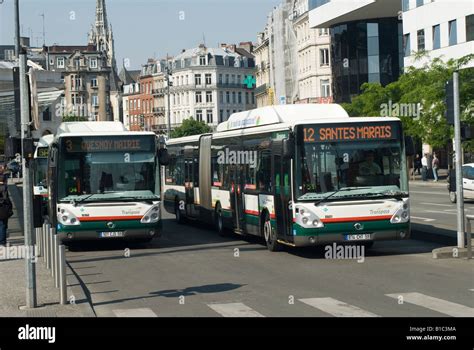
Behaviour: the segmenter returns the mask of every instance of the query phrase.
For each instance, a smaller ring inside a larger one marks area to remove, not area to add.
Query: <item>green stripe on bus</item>
[[[329,234],[340,233],[348,234],[355,233],[377,232],[381,231],[409,229],[409,223],[396,224],[392,224],[388,219],[383,221],[363,222],[364,230],[356,230],[354,227],[354,222],[350,223],[333,223],[327,224],[322,228],[304,228],[294,222],[293,227],[294,232],[295,230],[295,235],[300,236],[309,236]]]

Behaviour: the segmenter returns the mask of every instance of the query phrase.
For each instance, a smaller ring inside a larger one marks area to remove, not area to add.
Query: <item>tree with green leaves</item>
[[[451,79],[454,71],[459,71],[460,83],[460,105],[462,122],[474,126],[474,68],[465,68],[467,64],[474,61],[474,53],[458,59],[451,59],[446,62],[439,58],[435,58],[429,63],[420,68],[408,67],[398,80],[384,87],[377,83],[366,83],[361,86],[362,92],[359,96],[353,98],[352,103],[342,105],[351,116],[381,116],[382,107],[391,101],[392,104],[419,104],[421,110],[418,116],[400,116],[407,134],[417,138],[423,142],[434,147],[444,147],[454,136],[453,128],[448,125],[445,116],[446,107],[445,98],[445,86],[447,81]],[[466,150],[474,150],[474,140],[469,140],[464,143]]]
[[[62,122],[84,122],[88,121],[88,118],[84,116],[79,116],[72,114],[67,114],[62,117]]]
[[[203,121],[197,121],[192,118],[184,120],[181,126],[172,131],[171,136],[173,138],[178,138],[188,136],[203,134],[212,132],[212,128]]]

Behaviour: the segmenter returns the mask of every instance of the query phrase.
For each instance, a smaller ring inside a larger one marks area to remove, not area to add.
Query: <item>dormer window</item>
[[[97,58],[93,57],[95,58],[90,58],[89,63],[89,67],[92,69],[96,69],[98,66],[98,62]]]
[[[65,61],[64,57],[58,57],[57,60],[57,68],[65,68]]]
[[[200,56],[199,59],[200,65],[203,66],[207,65],[206,62],[206,56]]]

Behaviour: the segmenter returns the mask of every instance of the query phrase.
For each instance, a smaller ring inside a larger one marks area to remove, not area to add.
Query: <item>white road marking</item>
[[[113,310],[113,312],[116,316],[117,317],[130,317],[128,318],[135,317],[139,318],[152,317],[157,317],[157,316],[151,309],[147,308],[139,308],[137,309],[121,309]]]
[[[420,220],[424,221],[425,222],[432,222],[437,220],[435,219],[421,217],[411,216],[411,219]]]
[[[299,299],[299,301],[318,309],[333,316],[338,317],[378,317],[378,315],[372,313],[364,310],[352,305],[347,304],[338,300],[329,297],[327,298],[317,298]]]
[[[449,194],[447,190],[445,191],[447,192],[435,192],[417,191],[409,191],[409,193],[422,194],[434,195],[441,196],[446,196],[448,199],[449,201]]]
[[[216,312],[225,317],[264,317],[264,316],[251,308],[242,303],[228,303],[226,304],[208,304],[208,306]]]
[[[427,210],[423,211],[426,213],[446,214],[449,215],[458,215],[455,213],[443,211]]]
[[[441,299],[433,297],[420,293],[402,293],[398,294],[387,294],[387,296],[398,300],[401,295],[403,297],[403,301],[423,307],[427,308],[434,311],[454,317],[474,317],[474,308]]]
[[[424,202],[420,203],[421,204],[426,205],[441,206],[445,207],[449,207],[451,208],[455,206],[453,205],[444,204],[432,203],[422,203]]]

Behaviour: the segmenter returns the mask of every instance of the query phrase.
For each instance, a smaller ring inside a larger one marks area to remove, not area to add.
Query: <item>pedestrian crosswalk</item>
[[[407,292],[405,293],[395,293],[383,295],[388,305],[392,304],[395,308],[399,305],[409,306],[412,305],[434,311],[441,316],[464,317],[474,317],[474,308],[457,303],[451,300],[445,300],[421,293],[415,292]],[[387,317],[394,316],[389,314],[385,315],[368,310],[369,308],[358,305],[351,304],[341,300],[330,297],[319,297],[317,298],[310,298],[296,299],[299,304],[308,306],[315,310],[315,316],[325,315],[336,317]],[[232,317],[236,318],[245,317],[266,317],[262,310],[256,310],[249,306],[241,302],[229,302],[227,303],[214,303],[204,304],[208,310],[212,310],[210,315],[225,317]],[[119,309],[113,310],[113,314],[117,317],[157,317],[161,315],[148,308],[140,308],[136,309]],[[419,316],[420,310],[415,309],[412,316]],[[194,316],[201,316],[197,314]]]

